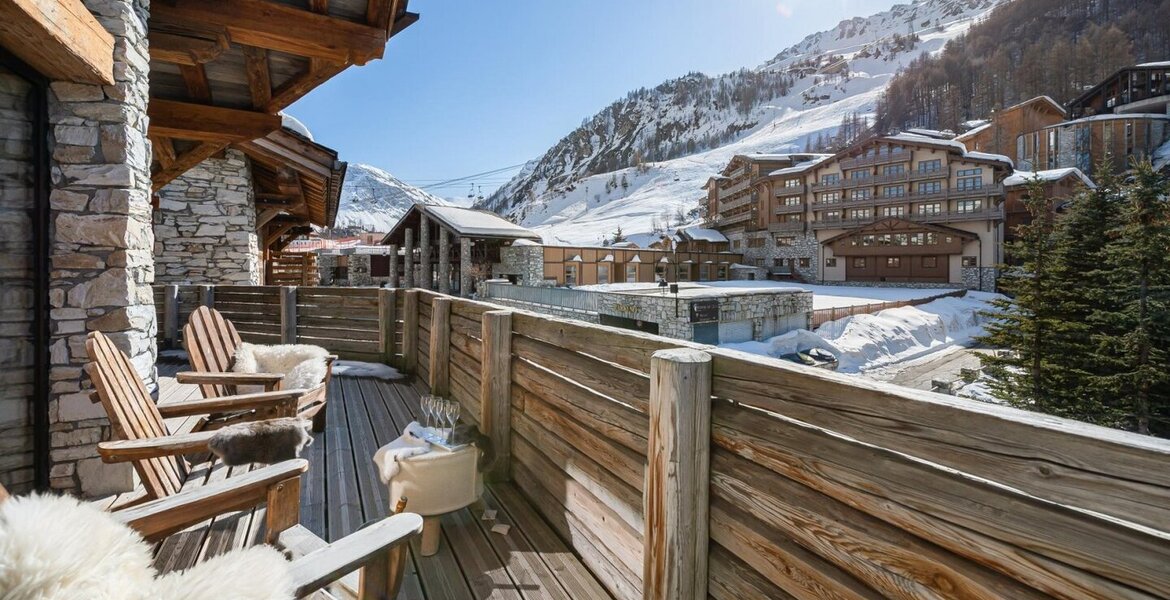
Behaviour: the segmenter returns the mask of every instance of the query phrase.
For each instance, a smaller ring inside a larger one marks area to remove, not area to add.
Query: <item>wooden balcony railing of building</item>
[[[807,208],[802,204],[798,204],[796,205],[778,205],[774,210],[774,214],[780,215],[784,214],[803,213]]]
[[[287,285],[308,286],[315,286],[319,284],[319,274],[316,254],[312,252],[272,252],[266,263],[266,271],[265,284],[283,286]]]
[[[799,232],[805,229],[805,221],[791,221],[789,222],[774,222],[768,225],[768,231],[773,233],[782,232]]]
[[[912,154],[908,151],[893,152],[840,160],[838,164],[843,170],[869,166],[909,161]]]
[[[432,392],[460,402],[464,416],[492,440],[497,457],[487,477],[512,480],[617,599],[738,600],[745,598],[1166,598],[1170,583],[1170,442],[994,405],[888,385],[709,346],[514,310],[420,290],[331,288],[332,295],[270,288],[218,288],[210,291],[174,289],[179,298],[210,294],[217,304],[254,306],[241,314],[281,315],[295,308],[296,329],[267,322],[268,341],[278,329],[336,350],[329,342],[349,335],[354,355],[386,360],[425,382]],[[324,323],[333,336],[326,340],[301,327],[312,300],[312,323]]]
[[[752,214],[749,210],[745,212],[729,216],[721,216],[717,219],[716,224],[718,226],[726,226],[751,220]]]

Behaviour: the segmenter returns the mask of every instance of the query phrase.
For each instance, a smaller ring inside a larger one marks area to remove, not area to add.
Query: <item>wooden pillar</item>
[[[295,286],[282,286],[280,296],[280,306],[281,344],[292,344],[296,343],[297,335],[297,297],[296,293],[297,289]]]
[[[438,292],[446,295],[450,294],[450,251],[449,234],[445,227],[440,227],[439,231],[438,254],[439,261],[438,268]]]
[[[402,365],[405,371],[412,373],[417,372],[418,344],[418,321],[419,313],[418,306],[419,302],[417,289],[408,289],[404,293],[402,344]]]
[[[431,314],[429,355],[430,363],[429,375],[430,377],[429,386],[432,394],[446,397],[449,393],[450,328],[451,299],[446,297],[440,297],[433,300]]]
[[[654,352],[651,363],[651,390],[649,406],[648,462],[644,498],[644,549],[643,598],[647,600],[705,600],[708,596],[708,535],[711,390],[711,358],[706,352],[689,349],[670,349]]]
[[[420,280],[417,285],[422,289],[434,290],[431,258],[430,235],[430,218],[425,214],[421,214],[420,219],[419,241],[420,257]]]
[[[464,237],[459,237],[460,251],[460,295],[464,297],[470,297],[474,291],[473,288],[471,268],[471,254],[472,243],[470,238]]]
[[[393,244],[389,246],[389,270],[390,280],[388,283],[390,288],[398,288],[400,283],[399,275],[398,246]]]
[[[397,290],[393,289],[382,288],[378,290],[379,312],[380,347],[384,363],[394,366],[395,360],[395,342],[397,322],[396,309],[396,298]]]
[[[164,321],[163,325],[164,337],[164,344],[166,348],[171,349],[178,347],[179,317],[179,296],[178,285],[166,285],[164,288]]]
[[[403,287],[407,288],[411,288],[415,287],[413,251],[413,232],[410,228],[406,228],[404,232],[404,280]]]
[[[199,285],[199,299],[201,306],[205,306],[209,308],[214,308],[215,304],[215,286],[211,285]]]
[[[506,481],[510,479],[511,399],[511,353],[512,313],[508,311],[488,311],[482,314],[481,323],[482,348],[479,428],[490,440],[496,458],[485,474],[489,481]]]

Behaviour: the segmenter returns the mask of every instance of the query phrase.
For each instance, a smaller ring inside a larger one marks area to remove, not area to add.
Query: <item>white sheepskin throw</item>
[[[232,371],[242,373],[276,373],[284,375],[281,384],[281,389],[311,389],[321,384],[326,376],[328,351],[318,346],[298,344],[276,345],[259,345],[243,342],[236,349]]]
[[[10,499],[0,504],[0,598],[7,600],[61,600],[65,599],[120,600],[143,600],[161,598],[176,600],[292,600],[287,563],[279,551],[269,547],[257,547],[220,556],[186,571],[157,578],[152,563],[151,547],[135,532],[89,504],[68,496],[35,495]]]
[[[333,375],[341,375],[350,377],[371,378],[388,381],[403,379],[403,375],[394,368],[386,364],[346,360],[338,360],[333,363]]]

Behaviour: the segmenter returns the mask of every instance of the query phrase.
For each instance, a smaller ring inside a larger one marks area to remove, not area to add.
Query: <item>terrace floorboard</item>
[[[417,538],[412,544],[400,598],[414,600],[451,599],[587,599],[611,597],[512,483],[486,484],[484,497],[474,505],[442,517],[443,535],[437,555],[422,557]],[[332,379],[328,403],[328,424],[301,456],[311,463],[301,496],[301,524],[322,538],[332,542],[355,531],[364,523],[385,515],[392,504],[371,460],[374,450],[395,438],[408,423],[420,414],[419,397],[427,388],[418,381],[396,382],[339,376]],[[206,558],[252,544],[263,536],[263,508],[222,516],[171,536],[156,546],[155,565],[162,571],[183,570]],[[160,404],[200,397],[196,386],[177,384],[173,375],[186,365],[159,364]],[[212,481],[247,471],[206,462],[193,466],[207,476],[200,481]],[[167,423],[173,431],[191,428],[193,420],[181,419]],[[485,508],[498,510],[495,523],[480,520]],[[510,524],[510,531],[505,536],[491,531],[493,523]],[[116,506],[135,495],[127,494],[106,503]]]

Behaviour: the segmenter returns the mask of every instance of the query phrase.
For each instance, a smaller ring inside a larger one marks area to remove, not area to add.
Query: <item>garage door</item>
[[[719,343],[729,343],[749,341],[752,340],[752,322],[749,320],[725,322],[719,323]]]

